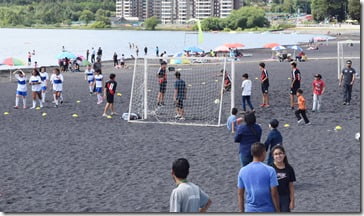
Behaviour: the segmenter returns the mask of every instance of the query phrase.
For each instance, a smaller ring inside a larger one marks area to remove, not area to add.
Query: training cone
[[[203,82],[200,84],[204,85],[207,83]]]
[[[36,107],[36,110],[40,110],[41,108],[40,107]]]
[[[335,129],[336,131],[341,130],[342,130],[342,127],[340,126],[336,126]]]
[[[288,77],[288,81],[289,80],[292,78]]]
[[[291,125],[287,124],[284,124],[284,127],[289,127]]]
[[[4,115],[9,115],[9,112],[4,112]]]
[[[190,87],[192,87],[192,85],[190,84],[187,85]]]
[[[45,113],[42,113],[43,118],[44,117],[47,116],[47,113],[43,112]]]
[[[80,103],[82,101],[78,100],[77,99],[76,103]]]
[[[77,118],[78,116],[78,114],[73,114],[72,117]]]
[[[219,104],[220,100],[219,99],[215,99],[214,103],[217,104]]]
[[[110,119],[113,117],[110,115],[108,115],[107,118]]]
[[[117,93],[117,96],[120,96],[118,97],[122,96],[122,93]]]
[[[258,80],[258,77],[254,78],[257,80]]]

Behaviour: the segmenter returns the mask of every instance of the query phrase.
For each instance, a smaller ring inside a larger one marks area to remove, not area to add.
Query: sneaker
[[[15,109],[16,109],[20,108],[17,106],[12,107]]]
[[[111,112],[111,115],[118,115],[118,113],[116,112]]]
[[[165,106],[164,102],[159,103],[162,105],[160,106]]]
[[[271,106],[268,104],[266,104],[265,107],[267,107],[267,108]]]
[[[245,111],[241,111],[240,114],[245,114],[247,112]]]
[[[175,118],[177,119],[182,117],[180,115],[176,115]]]
[[[23,106],[23,109],[27,109],[27,106]]]
[[[291,107],[291,110],[294,110],[294,107]]]
[[[305,120],[301,119],[296,122],[299,124],[300,124]]]
[[[309,123],[305,123],[305,125],[311,125],[311,122],[307,122]]]
[[[109,116],[105,113],[103,113],[102,117],[106,117]]]
[[[34,107],[29,108],[31,109],[35,109],[37,107],[32,106]]]
[[[315,110],[312,110],[312,112],[315,112]]]
[[[58,105],[56,104],[53,106],[56,108],[58,108]]]
[[[43,108],[43,104],[39,106],[41,107],[39,108]]]
[[[97,103],[98,105],[102,103],[102,101],[98,101]]]
[[[346,102],[343,102],[343,105],[346,105]]]
[[[182,121],[186,119],[184,117],[180,117],[179,120],[183,120]]]
[[[350,102],[347,102],[347,105],[350,105]]]
[[[161,105],[158,101],[157,106],[161,106]]]
[[[89,95],[92,96],[94,94],[91,92],[89,92]]]
[[[263,107],[267,104],[261,104],[260,107]]]
[[[60,103],[63,104],[63,100],[61,100]]]

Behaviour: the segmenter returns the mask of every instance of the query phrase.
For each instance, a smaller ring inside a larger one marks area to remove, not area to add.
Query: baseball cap
[[[352,64],[352,61],[351,60],[347,60],[346,63],[347,64]]]

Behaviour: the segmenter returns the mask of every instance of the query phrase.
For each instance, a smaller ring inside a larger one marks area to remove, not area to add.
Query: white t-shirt
[[[101,74],[99,75],[95,75],[96,84],[96,88],[101,88],[104,86],[102,85],[103,75]]]
[[[88,70],[87,68],[85,71],[86,72],[84,72],[87,77],[87,80],[90,81],[94,79],[94,70],[92,69]]]
[[[43,87],[46,86],[47,82],[48,79],[49,81],[49,76],[47,72],[40,72],[40,74],[42,82],[41,86]]]
[[[57,74],[52,74],[50,80],[52,82],[53,86],[53,90],[56,91],[63,91],[63,80],[64,82],[63,76],[62,74],[56,75]]]
[[[242,87],[242,96],[250,96],[251,94],[252,83],[251,80],[246,79],[246,81],[245,79],[242,83],[241,89]]]
[[[27,92],[26,79],[26,77],[25,76],[21,77],[17,74],[15,74],[15,78],[18,80],[17,91],[23,92]]]
[[[34,76],[32,75],[29,80],[29,83],[38,83],[40,84],[36,84],[32,85],[32,91],[37,91],[35,92],[41,91],[41,83],[42,81],[40,76]]]
[[[187,183],[182,183],[178,185],[178,187],[173,190],[170,197],[170,212],[186,212],[184,213],[193,212],[199,212],[199,208],[203,208],[207,203],[209,199],[208,195],[203,191],[196,185],[190,182],[185,182]]]

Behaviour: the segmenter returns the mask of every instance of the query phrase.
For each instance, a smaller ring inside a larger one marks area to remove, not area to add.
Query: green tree
[[[352,19],[357,20],[360,22],[361,14],[361,8],[360,1],[358,0],[349,0],[348,5],[348,11],[349,15]]]
[[[203,19],[201,22],[201,28],[203,31],[214,30],[212,31],[221,30],[223,29],[221,26],[221,19],[216,17],[208,17],[210,18]]]
[[[93,13],[89,10],[86,10],[82,11],[82,12],[79,18],[80,21],[84,21],[86,23],[86,27],[92,19],[93,21],[95,17]]]
[[[160,23],[160,19],[159,21],[158,18],[153,16],[154,17],[147,18],[144,22],[145,29],[150,30],[155,30],[156,26]]]
[[[311,8],[313,17],[316,21],[322,21],[326,18],[328,17],[328,7],[327,0],[312,0]]]

